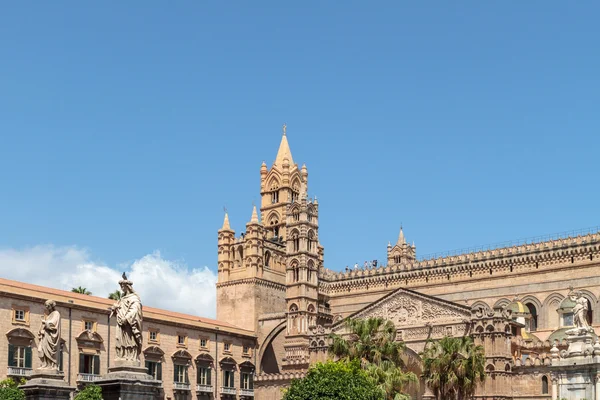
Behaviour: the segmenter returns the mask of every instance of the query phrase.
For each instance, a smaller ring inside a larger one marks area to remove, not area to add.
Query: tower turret
[[[390,243],[388,243],[387,250],[387,258],[388,266],[402,265],[403,269],[407,269],[410,264],[416,260],[416,247],[413,242],[412,246],[406,242],[406,239],[402,228],[401,226],[398,238],[396,244],[392,247]]]
[[[232,267],[233,259],[233,247],[235,240],[235,232],[231,229],[227,212],[225,212],[223,225],[218,232],[218,277],[219,281],[225,281],[229,279],[229,274]]]

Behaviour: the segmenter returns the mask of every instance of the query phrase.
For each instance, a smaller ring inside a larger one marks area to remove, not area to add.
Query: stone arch
[[[270,191],[276,190],[280,188],[280,181],[278,177],[278,176],[273,175],[270,179],[268,184],[267,186],[267,190]]]
[[[581,292],[582,296],[586,298],[589,302],[589,306],[591,306],[591,310],[588,310],[588,322],[592,323],[592,324],[596,323],[600,323],[600,314],[598,311],[598,300],[596,296],[590,291],[585,289],[580,289],[576,291]]]
[[[20,328],[16,328],[9,330],[6,334],[7,337],[10,343],[11,339],[15,339],[31,340],[31,341],[35,340],[35,336],[30,330],[25,328],[19,327]]]
[[[542,308],[543,308],[542,319],[541,323],[544,328],[549,329],[558,329],[560,325],[559,316],[557,310],[565,297],[558,293],[552,293],[544,300]]]
[[[544,312],[542,303],[540,302],[538,298],[532,295],[525,295],[520,301],[529,308],[531,314],[530,325],[530,331],[534,331],[540,328],[544,328],[544,326],[540,324],[540,317]],[[528,306],[533,304],[533,308]]]
[[[402,360],[405,366],[403,369],[407,371],[412,372],[417,376],[419,380],[419,384],[410,385],[407,389],[408,393],[412,399],[422,399],[424,394],[426,385],[425,385],[422,377],[421,376],[423,372],[423,363],[422,359],[416,351],[407,346],[402,356]]]
[[[267,336],[261,345],[258,352],[259,368],[261,373],[281,373],[281,366],[279,363],[281,362],[276,355],[279,352],[284,351],[284,334],[281,333],[285,331],[287,323],[285,319],[275,327]]]
[[[309,304],[307,308],[307,311],[313,313],[315,312],[315,308],[313,304]]]
[[[487,313],[492,311],[492,309],[486,302],[479,300],[478,300],[471,305],[471,309],[474,310],[483,309],[484,313]]]
[[[501,298],[495,302],[493,308],[504,308],[508,306],[511,302],[509,299],[505,298]]]
[[[292,303],[289,308],[289,312],[296,312],[298,311],[298,307],[297,304],[293,303]]]

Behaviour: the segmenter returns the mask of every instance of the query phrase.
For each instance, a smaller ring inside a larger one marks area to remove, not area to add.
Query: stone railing
[[[190,390],[190,384],[188,383],[178,382],[174,382],[174,389],[179,390]]]
[[[77,376],[77,381],[84,382],[93,382],[98,380],[102,377],[99,375],[95,374],[79,373]]]
[[[12,367],[8,367],[7,375],[10,376],[18,376],[23,377],[30,376],[32,372],[32,368]]]
[[[289,372],[291,373],[273,374],[264,373],[255,376],[254,383],[261,382],[265,382],[280,381],[287,382],[293,379],[300,379],[305,376],[305,372]]]
[[[222,394],[229,395],[234,395],[234,397],[237,393],[237,389],[232,387],[221,387],[221,389],[220,393]]]
[[[240,389],[240,396],[249,397],[254,397],[254,393],[253,389],[242,389],[244,388]]]
[[[211,393],[213,392],[213,388],[212,385],[205,385],[197,384],[196,387],[196,391],[198,392],[207,393]]]

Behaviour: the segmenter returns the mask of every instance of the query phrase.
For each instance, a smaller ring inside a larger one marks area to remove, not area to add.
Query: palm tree
[[[80,287],[74,288],[72,288],[72,292],[82,294],[88,295],[92,295],[93,294],[84,287],[78,286]]]
[[[483,346],[475,344],[470,336],[457,338],[445,337],[437,342],[430,341],[421,355],[423,360],[423,377],[426,384],[430,387],[437,399],[442,400],[461,400],[470,398],[474,395],[477,384],[484,381],[486,377],[485,368],[485,355]]]
[[[348,319],[345,324],[349,335],[343,336],[331,333],[332,342],[329,349],[329,353],[341,359],[352,360],[360,360],[361,365],[384,393],[387,400],[399,400],[409,397],[401,392],[410,384],[417,381],[416,375],[411,372],[405,372],[401,369],[404,365],[402,358],[405,348],[404,342],[396,341],[396,330],[394,325],[391,321],[380,318],[370,318],[366,319]]]
[[[120,290],[115,290],[115,292],[110,293],[108,297],[108,298],[112,300],[119,301],[121,298],[122,294]]]

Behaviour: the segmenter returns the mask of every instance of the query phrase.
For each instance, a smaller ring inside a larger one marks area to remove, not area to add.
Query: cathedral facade
[[[598,300],[600,293],[600,233],[596,230],[568,236],[559,236],[508,246],[422,260],[417,259],[416,246],[408,242],[401,228],[396,244],[387,244],[387,265],[357,266],[337,273],[324,266],[324,248],[319,239],[319,203],[307,197],[308,169],[294,162],[285,129],[276,157],[270,168],[263,162],[260,168],[260,216],[255,206],[245,232],[238,235],[231,229],[227,213],[218,235],[217,320],[232,322],[245,330],[254,332],[257,338],[256,373],[254,383],[256,399],[278,400],[291,379],[303,376],[311,364],[327,359],[328,334],[343,331],[345,317],[381,316],[394,322],[400,339],[407,344],[407,366],[420,374],[420,354],[428,339],[469,335],[486,349],[488,379],[477,391],[477,398],[552,399],[600,399],[600,371],[591,366],[583,372],[563,367],[570,351],[567,332],[573,325],[573,311],[577,301],[586,303],[586,319],[595,331],[600,327]],[[580,356],[591,357],[584,364],[600,363],[600,344],[594,331],[591,343]],[[431,394],[423,384],[411,390],[414,398],[428,398]]]

